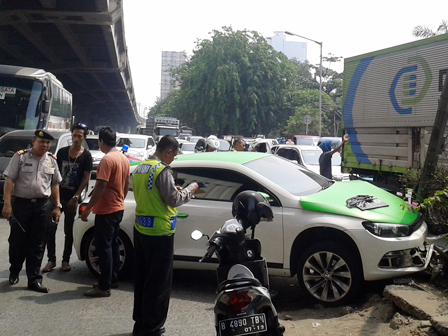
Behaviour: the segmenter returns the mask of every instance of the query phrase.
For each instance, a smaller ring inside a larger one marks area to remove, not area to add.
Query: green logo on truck
[[[395,110],[400,114],[412,114],[412,107],[414,106],[422,100],[426,94],[432,81],[432,75],[428,65],[424,58],[416,56],[408,58],[408,63],[413,65],[403,68],[397,73],[392,82],[389,92],[391,102]],[[417,91],[417,83],[419,79],[416,74],[419,67],[421,67],[425,76],[424,83],[419,94]],[[400,105],[396,96],[397,86],[401,77],[403,82],[402,92],[403,98]]]

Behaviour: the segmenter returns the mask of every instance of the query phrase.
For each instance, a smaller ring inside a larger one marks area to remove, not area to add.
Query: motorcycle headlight
[[[410,231],[409,226],[400,224],[382,223],[374,223],[369,221],[365,221],[361,223],[365,229],[371,233],[377,236],[386,238],[390,238],[405,237],[410,235]]]

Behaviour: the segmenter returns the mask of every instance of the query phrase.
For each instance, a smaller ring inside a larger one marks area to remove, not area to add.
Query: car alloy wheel
[[[303,254],[299,262],[298,269],[298,277],[300,286],[304,289],[308,297],[317,302],[327,306],[335,306],[343,304],[352,299],[359,287],[361,280],[361,267],[354,256],[346,247],[330,242],[320,242],[307,249]]]
[[[119,276],[131,274],[133,259],[133,248],[132,244],[130,240],[124,232],[120,230],[118,237],[118,241],[120,254],[120,267]],[[93,229],[89,234],[84,244],[84,251],[83,255],[85,256],[86,263],[89,269],[92,274],[98,277],[100,273],[99,265],[98,260],[98,256],[94,242],[94,234]]]

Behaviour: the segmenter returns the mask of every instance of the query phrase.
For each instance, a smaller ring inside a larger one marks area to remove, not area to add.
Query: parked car
[[[179,153],[182,154],[188,154],[195,153],[195,147],[196,143],[192,142],[183,142],[178,145],[180,145],[180,149]]]
[[[299,145],[306,145],[317,146],[320,138],[318,137],[320,136],[310,135],[290,135],[289,138],[294,144]]]
[[[190,141],[191,134],[185,133],[180,133],[178,137],[177,136],[178,140],[183,140]]]
[[[300,164],[304,166],[308,169],[318,174],[320,173],[319,157],[322,153],[321,148],[317,146],[297,145],[283,144],[285,145],[278,145],[272,147],[271,152],[276,155],[283,157],[296,163]],[[341,157],[338,151],[332,155],[332,171],[333,179],[337,181],[349,181],[349,174],[343,174],[341,171]]]
[[[123,145],[130,146],[126,154],[131,157],[135,158],[142,161],[153,155],[156,149],[156,145],[152,136],[135,134],[117,134],[118,141],[116,146],[118,150],[122,150]]]
[[[200,136],[190,136],[190,140],[188,141],[196,143],[199,141],[197,140],[204,139],[204,137]]]
[[[246,189],[268,193],[275,221],[258,224],[256,236],[260,239],[271,275],[297,276],[299,283],[309,297],[320,303],[328,305],[339,305],[353,298],[363,280],[369,281],[408,275],[425,269],[429,263],[433,245],[424,243],[428,233],[427,226],[422,217],[399,198],[366,182],[361,181],[337,182],[329,180],[283,158],[269,154],[245,152],[223,152],[219,153],[180,155],[171,165],[177,185],[184,187],[192,182],[201,182],[206,186],[190,202],[178,208],[179,213],[174,250],[175,268],[181,268],[214,270],[217,264],[216,259],[198,263],[204,252],[204,245],[190,239],[190,234],[195,228],[210,235],[219,224],[230,218],[232,202],[237,194]],[[92,273],[97,275],[99,271],[93,237],[94,215],[86,222],[76,221],[74,227],[74,246],[79,259],[85,260]],[[135,203],[131,190],[126,198],[124,215],[119,235],[122,263],[122,273],[130,272],[132,264],[132,249]],[[367,194],[370,199],[360,199]]]
[[[206,148],[206,139],[204,138],[199,138],[195,144],[194,151],[195,153],[204,152]],[[218,140],[220,144],[219,145],[218,152],[229,151],[231,150],[229,141],[222,139],[218,139]]]
[[[27,149],[32,147],[32,140],[34,136],[35,130],[15,130],[7,133],[0,138],[0,202],[3,203],[3,189],[5,180],[3,173],[10,161],[13,155],[18,151],[22,149]],[[56,155],[59,149],[63,147],[70,146],[72,143],[72,137],[71,132],[47,131],[55,138],[51,142],[49,151],[55,155]],[[88,144],[84,141],[82,145],[84,148],[89,149]]]
[[[93,166],[93,170],[96,170],[99,163],[104,156],[105,154],[100,150],[98,140],[98,135],[87,135],[86,140],[88,146],[92,156]]]
[[[256,152],[267,153],[271,153],[271,150],[273,146],[278,145],[278,141],[275,139],[271,139],[257,138],[251,143],[250,150],[251,151]]]

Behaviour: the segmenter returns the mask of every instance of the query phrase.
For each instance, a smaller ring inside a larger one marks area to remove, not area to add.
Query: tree
[[[412,34],[416,37],[426,38],[447,33],[448,33],[448,21],[446,20],[442,20],[441,24],[439,26],[436,31],[434,31],[426,26],[421,26],[419,25],[413,28],[413,30]]]
[[[303,122],[304,115],[308,114],[312,117],[312,121],[308,128],[308,134],[319,134],[318,125],[319,76],[319,64],[315,65],[309,64],[307,61],[303,63],[292,61],[296,68],[297,76],[294,82],[294,90],[291,94],[290,100],[286,106],[290,106],[289,118],[282,128],[287,135],[292,134],[305,134],[306,130],[306,126]],[[343,74],[331,69],[331,63],[339,62],[343,57],[336,57],[329,53],[327,57],[323,57],[323,62],[328,63],[330,66],[322,68],[322,99],[321,118],[322,136],[342,136],[340,127],[342,116],[342,99],[343,89],[342,84]]]
[[[308,134],[318,134],[319,132],[318,122],[319,118],[318,107],[317,103],[319,94],[318,90],[306,90],[302,91],[297,91],[294,96],[293,103],[296,106],[294,114],[289,117],[284,131],[287,135],[292,134],[306,134],[306,124],[303,122],[305,115],[311,115],[311,122],[308,126]],[[329,96],[324,92],[322,92],[322,108],[321,119],[322,135],[333,135],[333,109],[335,108],[335,104]]]
[[[173,70],[173,74],[181,84],[177,101],[178,106],[177,110],[182,121],[192,126],[201,134],[267,134],[275,125],[284,123],[288,117],[284,112],[290,85],[292,85],[294,69],[292,64],[285,55],[274,50],[261,35],[254,31],[234,31],[228,27],[223,27],[223,31],[214,31],[210,40],[201,40],[197,41],[193,56],[179,68]]]
[[[149,112],[149,116],[165,116],[174,117],[180,114],[179,107],[177,101],[179,92],[176,90],[171,90],[167,96],[163,99],[158,97],[154,105],[150,108]]]

